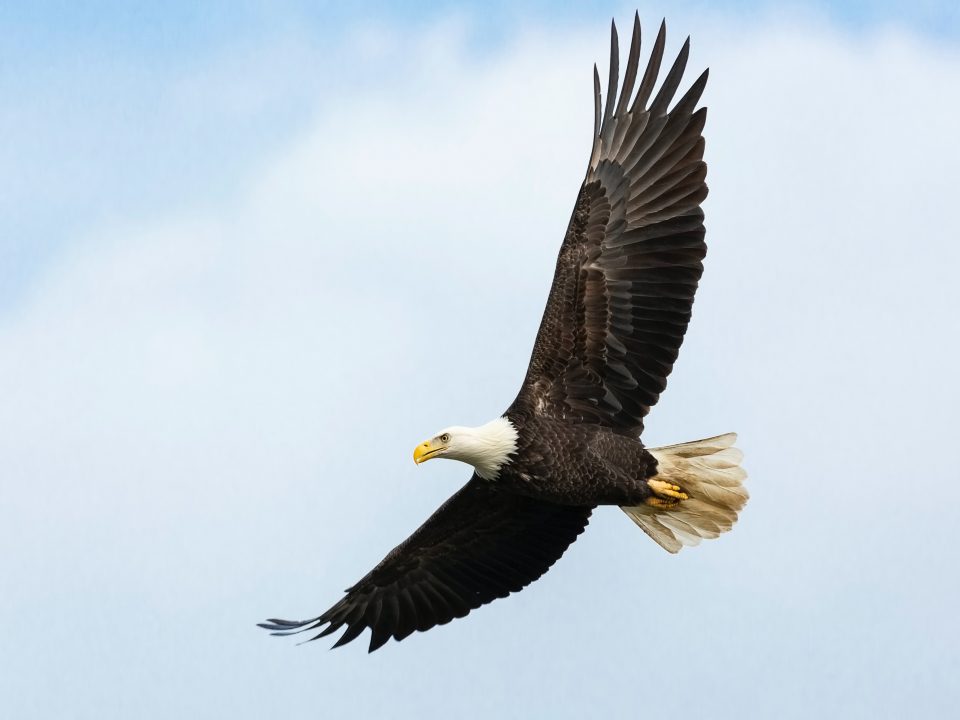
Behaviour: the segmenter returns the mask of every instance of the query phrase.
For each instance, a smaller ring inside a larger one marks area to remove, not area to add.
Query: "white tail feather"
[[[743,483],[747,475],[741,466],[742,452],[733,446],[737,437],[734,432],[718,436],[681,444],[648,449],[658,462],[657,479],[680,486],[689,498],[667,507],[657,507],[645,504],[622,508],[648,535],[669,552],[676,553],[685,545],[696,545],[704,538],[714,538],[731,529],[749,496]]]

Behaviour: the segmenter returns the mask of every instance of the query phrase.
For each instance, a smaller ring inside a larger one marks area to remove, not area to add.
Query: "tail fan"
[[[655,541],[670,553],[677,553],[683,545],[695,546],[703,539],[715,538],[732,528],[749,497],[743,482],[748,475],[740,465],[743,456],[741,451],[733,446],[737,437],[734,432],[723,435],[681,444],[648,449],[658,462],[657,474],[647,480],[656,480],[678,486],[685,499],[622,507],[625,513]]]

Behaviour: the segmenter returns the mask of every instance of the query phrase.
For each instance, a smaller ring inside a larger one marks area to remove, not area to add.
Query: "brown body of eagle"
[[[674,104],[688,56],[689,38],[655,93],[666,39],[662,23],[645,69],[639,78],[640,24],[636,16],[623,86],[618,94],[618,37],[613,26],[608,95],[603,107],[595,68],[595,128],[588,168],[558,257],[554,280],[524,383],[502,420],[511,433],[509,451],[491,475],[478,472],[416,531],[322,615],[305,621],[271,620],[261,625],[279,635],[319,629],[318,638],[345,627],[338,647],[371,628],[370,650],[468,614],[472,609],[521,589],[545,573],[584,529],[596,505],[619,505],[655,540],[670,552],[729,530],[747,498],[733,434],[665,448],[646,449],[639,439],[645,417],[664,389],[686,330],[706,251],[701,204],[707,194],[703,136],[706,108],[696,109],[708,77],[705,70]]]

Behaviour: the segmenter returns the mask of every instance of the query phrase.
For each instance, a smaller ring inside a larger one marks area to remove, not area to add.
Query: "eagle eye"
[[[441,442],[446,443],[448,443],[450,439],[450,435],[447,433],[443,433],[440,437]]]

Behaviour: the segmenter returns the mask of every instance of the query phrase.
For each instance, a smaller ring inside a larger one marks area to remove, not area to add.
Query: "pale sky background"
[[[690,331],[667,391],[647,422],[647,443],[664,444],[737,430],[753,498],[730,535],[669,557],[615,508],[598,510],[587,532],[542,580],[461,620],[366,655],[366,638],[332,653],[327,640],[298,647],[254,627],[262,618],[318,615],[467,479],[470,469],[456,463],[412,464],[413,445],[446,424],[479,424],[503,412],[520,384],[589,147],[592,62],[606,69],[609,18],[628,28],[633,5],[600,2],[559,10],[547,2],[478,4],[187,3],[5,3],[0,11],[0,624],[0,716],[5,718],[948,717],[960,701],[960,553],[957,549],[960,260],[956,170],[960,162],[960,24],[955,2],[798,4],[773,2],[645,3],[639,8],[647,41],[666,14],[670,54],[693,35],[689,81],[707,65],[708,257]]]

